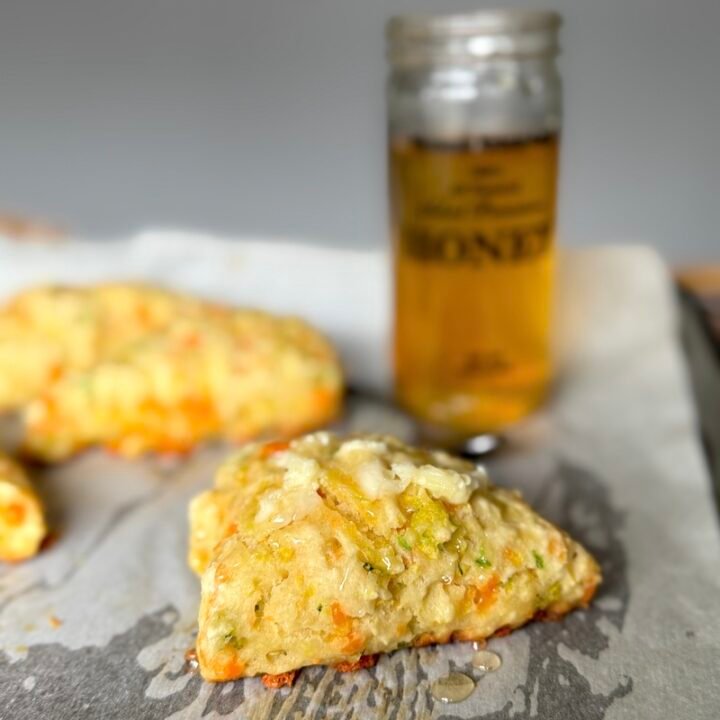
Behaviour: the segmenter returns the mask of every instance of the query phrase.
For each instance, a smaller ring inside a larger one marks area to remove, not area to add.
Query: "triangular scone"
[[[184,452],[207,439],[218,437],[236,441],[268,434],[293,435],[321,425],[335,415],[342,396],[342,373],[334,349],[322,335],[299,319],[224,306],[149,286],[113,284],[82,288],[40,288],[21,294],[0,311],[0,409],[22,408],[25,431],[23,451],[44,460],[57,461],[96,443],[130,457],[146,452]]]
[[[220,470],[216,488],[195,499],[191,507],[191,566],[203,574],[197,653],[203,678],[218,681],[259,674],[280,675],[313,664],[351,666],[363,657],[411,645],[481,639],[522,625],[537,615],[560,615],[589,602],[600,580],[599,566],[581,546],[530,509],[517,493],[489,486],[483,472],[471,464],[443,453],[413,449],[390,437],[368,436],[344,439],[318,432],[285,445],[249,446]]]
[[[47,531],[42,504],[38,496],[33,489],[22,467],[0,452],[0,561],[20,561],[34,556],[38,551]]]

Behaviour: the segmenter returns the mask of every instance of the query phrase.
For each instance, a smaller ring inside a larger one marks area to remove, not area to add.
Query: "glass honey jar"
[[[503,10],[444,16],[401,16],[389,20],[387,31],[390,71],[387,100],[389,124],[389,181],[395,288],[394,347],[395,392],[399,404],[424,423],[465,435],[498,431],[533,411],[546,397],[551,375],[550,332],[555,244],[555,216],[559,134],[561,122],[561,85],[555,62],[560,17],[554,12]]]

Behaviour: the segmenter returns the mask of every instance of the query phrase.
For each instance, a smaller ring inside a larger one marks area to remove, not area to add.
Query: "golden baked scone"
[[[241,441],[267,433],[292,434],[320,425],[334,415],[341,399],[342,377],[335,351],[321,335],[298,319],[277,317],[255,311],[234,309],[148,286],[111,284],[87,288],[40,288],[16,297],[0,315],[0,409],[23,409],[26,453],[45,460],[60,460],[88,446],[99,443],[127,457],[150,451],[186,451],[212,436]]]
[[[0,452],[0,561],[17,561],[29,558],[36,554],[47,532],[42,505],[21,466]]]
[[[238,311],[221,318],[180,319],[163,332],[148,336],[125,354],[118,354],[111,360],[101,361],[88,370],[67,375],[56,382],[27,407],[25,450],[45,460],[59,460],[89,445],[100,444],[124,456],[132,457],[148,451],[185,452],[207,438],[220,437],[239,442],[266,433],[291,435],[317,426],[332,417],[338,406],[341,386],[340,375],[329,347],[297,319],[280,320],[264,314]]]
[[[367,656],[411,645],[482,639],[518,627],[536,616],[557,616],[588,603],[601,579],[598,565],[581,546],[533,511],[515,492],[489,486],[481,469],[444,453],[413,449],[390,437],[366,436],[343,439],[322,431],[285,444],[253,445],[242,450],[219,470],[215,488],[192,500],[189,563],[203,577],[197,654],[203,678],[218,681],[259,674],[280,675],[283,683],[302,666],[322,664],[345,668],[362,667]]]
[[[88,369],[101,359],[110,357],[131,346],[141,338],[169,326],[177,315],[200,314],[202,304],[195,299],[150,286],[129,284],[106,284],[90,287],[43,286],[30,289],[16,296],[0,310],[0,410],[15,409],[30,401],[60,378],[75,370]]]

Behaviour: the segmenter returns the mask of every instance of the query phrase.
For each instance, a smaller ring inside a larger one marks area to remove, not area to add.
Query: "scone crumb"
[[[290,687],[292,686],[298,673],[297,669],[275,675],[269,674],[262,675],[262,683],[266,688],[277,689],[285,686]]]
[[[375,666],[378,659],[378,654],[373,655],[364,655],[354,662],[342,662],[335,665],[333,668],[339,672],[351,672],[363,669],[367,669]]]
[[[504,625],[499,628],[493,633],[492,637],[497,638],[504,637],[512,633],[514,629],[511,625]]]

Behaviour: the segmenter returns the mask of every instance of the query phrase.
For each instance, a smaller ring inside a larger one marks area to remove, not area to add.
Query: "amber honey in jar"
[[[484,11],[465,15],[430,17],[409,16],[394,18],[388,25],[389,56],[392,67],[388,86],[390,198],[395,282],[394,360],[396,397],[407,410],[425,422],[465,434],[499,430],[533,411],[546,396],[551,373],[550,330],[555,237],[556,186],[560,119],[560,86],[555,64],[559,18],[554,12]]]

